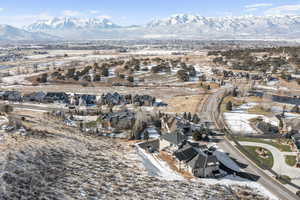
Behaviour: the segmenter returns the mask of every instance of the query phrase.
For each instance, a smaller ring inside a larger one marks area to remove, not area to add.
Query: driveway
[[[300,168],[292,167],[285,163],[285,156],[288,155],[295,155],[295,153],[293,152],[282,152],[273,146],[266,144],[262,143],[248,142],[240,142],[241,145],[246,146],[251,146],[260,147],[264,148],[268,150],[272,153],[274,160],[274,164],[272,168],[273,170],[279,174],[286,175],[295,180],[292,181],[300,185]]]

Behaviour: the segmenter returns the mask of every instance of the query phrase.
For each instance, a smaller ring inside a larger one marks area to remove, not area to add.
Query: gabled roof
[[[208,155],[201,153],[198,154],[198,155],[193,158],[189,163],[188,161],[188,165],[193,169],[200,168],[206,168],[207,166],[214,165],[218,163],[218,161],[216,157],[217,156],[212,155]]]
[[[216,156],[212,155],[208,155],[207,161],[207,165],[211,164],[215,164],[218,163],[218,160]]]
[[[188,161],[188,165],[193,169],[200,168],[205,168],[206,166],[207,157],[206,156],[199,153],[200,154],[197,154],[189,163]]]
[[[193,159],[198,153],[198,152],[192,145],[188,144],[186,145],[182,148],[174,152],[175,157],[178,159],[178,160],[187,162]]]
[[[292,138],[296,140],[300,140],[300,133],[299,133],[292,135]]]
[[[185,140],[187,140],[187,136],[184,135],[181,131],[177,130],[175,131],[170,133],[164,134],[160,137],[163,139],[171,143],[172,144],[178,145],[184,141]]]

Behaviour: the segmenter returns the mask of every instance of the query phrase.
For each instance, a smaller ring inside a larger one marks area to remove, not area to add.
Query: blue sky
[[[252,15],[269,15],[292,14],[300,14],[300,0],[218,0],[133,0],[4,0],[0,4],[0,24],[9,24],[20,27],[31,23],[39,19],[47,19],[55,17],[67,16],[84,17],[105,17],[109,18],[116,23],[123,25],[139,24],[143,24],[154,18],[164,18],[174,14],[182,13],[197,14],[205,16],[229,16]]]

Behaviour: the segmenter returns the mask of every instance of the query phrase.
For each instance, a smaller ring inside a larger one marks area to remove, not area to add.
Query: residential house
[[[85,94],[83,95],[75,95],[78,100],[76,105],[83,106],[88,106],[95,105],[96,103],[96,96],[94,95],[89,95]]]
[[[23,99],[25,100],[23,101],[29,101],[38,102],[42,102],[44,98],[46,95],[46,93],[42,92],[35,92],[33,93],[32,93],[24,95]]]
[[[184,141],[179,147],[179,149],[174,152],[174,156],[178,159],[179,163],[179,168],[182,168],[182,166],[195,176],[203,178],[214,177],[218,176],[220,173],[219,166],[219,162],[217,158],[212,152],[208,150],[207,146],[203,145],[199,145],[199,143],[193,143],[188,141]]]
[[[44,96],[43,102],[50,103],[69,103],[69,98],[67,94],[63,92],[48,92],[45,97]]]
[[[142,132],[140,136],[142,140],[152,139],[156,139],[159,138],[161,134],[159,129],[155,127],[149,127],[147,128]]]
[[[115,128],[121,130],[126,130],[131,129],[135,120],[135,114],[132,112],[128,110],[125,110],[120,112],[116,112],[105,114],[102,118],[103,122],[106,122],[107,125],[113,128]]]
[[[300,133],[299,133],[292,135],[291,138],[294,144],[298,151],[299,153],[300,149]]]
[[[176,130],[176,131],[169,133],[163,134],[160,138],[160,150],[163,150],[169,147],[177,147],[184,141],[188,139],[188,137],[180,130]]]
[[[16,91],[6,91],[4,94],[4,98],[5,100],[14,101],[20,101],[22,100],[22,96],[20,92]]]

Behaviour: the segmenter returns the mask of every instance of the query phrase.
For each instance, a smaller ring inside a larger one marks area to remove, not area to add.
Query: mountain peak
[[[61,39],[61,38],[43,33],[34,33],[8,25],[3,24],[5,25],[0,25],[0,41],[3,40],[12,40],[16,41],[25,40],[33,40],[37,41],[52,40],[56,40]]]
[[[204,17],[200,17],[199,15],[187,14],[174,14],[167,18],[160,20],[154,20],[147,24],[147,26],[153,27],[154,26],[159,26],[174,25],[183,24],[196,23],[201,21]]]
[[[58,17],[48,20],[39,20],[36,22],[24,28],[27,30],[36,32],[39,31],[58,30],[79,29],[93,29],[114,28],[119,26],[113,23],[113,22],[106,18],[86,18],[66,17]]]

